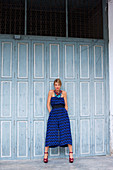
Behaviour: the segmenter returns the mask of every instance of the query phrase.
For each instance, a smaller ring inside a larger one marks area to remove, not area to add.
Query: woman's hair
[[[54,80],[54,86],[56,81],[58,83],[61,85],[62,85],[62,83],[60,79],[58,78]]]

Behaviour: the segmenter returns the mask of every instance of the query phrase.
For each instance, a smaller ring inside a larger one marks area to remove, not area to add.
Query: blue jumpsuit
[[[68,147],[68,144],[71,144],[72,146],[72,140],[71,131],[70,122],[67,110],[65,108],[65,102],[63,97],[58,97],[54,96],[56,97],[51,97],[51,103],[52,109],[49,114],[49,118],[48,118],[46,134],[45,147],[49,146],[50,148],[54,148],[58,146],[63,147]],[[60,105],[61,107],[58,106]],[[57,108],[56,106],[57,104]]]

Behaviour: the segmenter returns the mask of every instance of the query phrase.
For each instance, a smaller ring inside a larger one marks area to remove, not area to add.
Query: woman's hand
[[[66,109],[65,107],[66,111],[69,111]]]

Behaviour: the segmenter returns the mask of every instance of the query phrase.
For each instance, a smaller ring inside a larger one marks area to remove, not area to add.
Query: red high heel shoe
[[[72,162],[73,164],[74,158],[70,158],[70,154],[69,156],[69,161],[71,164]],[[68,153],[72,153],[74,152],[70,152]]]
[[[45,157],[43,160],[45,164],[46,163],[48,162],[48,155],[46,159]],[[48,154],[48,152],[43,152],[46,153]]]

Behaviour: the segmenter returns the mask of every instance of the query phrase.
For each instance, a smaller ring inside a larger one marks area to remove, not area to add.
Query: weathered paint
[[[108,111],[106,108],[107,104],[106,91],[109,87],[106,87],[106,71],[108,66],[106,62],[105,53],[105,41],[103,40],[80,39],[70,38],[64,38],[25,36],[21,36],[21,40],[15,40],[10,36],[6,35],[5,38],[1,34],[0,47],[1,54],[0,55],[1,62],[0,63],[0,80],[1,82],[0,86],[1,90],[0,94],[1,98],[0,100],[1,124],[1,129],[0,154],[1,159],[33,159],[43,157],[45,137],[46,133],[47,121],[49,114],[47,108],[47,99],[48,91],[54,88],[53,83],[55,79],[59,77],[62,82],[62,89],[67,91],[68,108],[68,113],[70,118],[73,142],[73,154],[77,157],[99,155],[105,155],[109,153],[109,136],[108,132],[109,126],[108,120],[109,118]],[[63,149],[59,148],[50,149],[50,156],[61,157],[68,154],[68,148]]]

